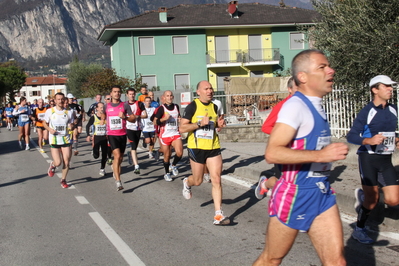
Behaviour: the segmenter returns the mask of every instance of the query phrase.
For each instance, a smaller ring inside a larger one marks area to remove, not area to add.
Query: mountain
[[[75,54],[80,58],[92,58],[97,61],[99,57],[109,57],[109,48],[103,46],[97,39],[99,33],[104,26],[139,14],[149,10],[155,10],[162,6],[171,7],[180,4],[226,3],[226,0],[105,0],[0,0],[0,63],[13,59],[26,65],[35,64],[59,65],[69,63]],[[284,0],[285,4],[300,7],[306,7],[306,0]],[[280,0],[257,0],[257,2],[275,5],[279,4]],[[238,1],[244,3],[249,1]]]

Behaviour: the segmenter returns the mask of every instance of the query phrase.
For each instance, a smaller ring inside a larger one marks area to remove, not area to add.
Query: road
[[[93,159],[90,153],[90,145],[81,138],[79,155],[72,158],[71,168],[67,181],[72,186],[68,189],[62,189],[59,183],[60,168],[52,178],[47,176],[48,163],[51,159],[48,144],[43,155],[33,148],[29,151],[20,150],[17,143],[17,132],[1,128],[0,139],[0,160],[1,164],[0,179],[0,265],[220,265],[250,265],[263,250],[267,220],[267,200],[258,201],[254,196],[252,189],[235,182],[234,178],[224,179],[223,211],[235,221],[229,226],[213,226],[213,204],[211,198],[211,183],[192,188],[193,198],[186,201],[182,195],[182,178],[190,173],[186,155],[179,166],[180,174],[171,182],[164,182],[162,163],[149,159],[144,151],[139,151],[139,159],[141,166],[141,175],[135,175],[127,162],[126,155],[122,166],[122,178],[125,190],[117,192],[109,165],[105,177],[99,177],[99,161]],[[397,252],[393,250],[399,243],[398,239],[381,236],[374,246],[362,245],[350,238],[351,226],[344,221],[345,248],[348,265],[398,265]],[[282,265],[321,265],[306,233],[300,233],[292,249],[285,259]],[[36,141],[36,134],[32,132],[32,139]]]

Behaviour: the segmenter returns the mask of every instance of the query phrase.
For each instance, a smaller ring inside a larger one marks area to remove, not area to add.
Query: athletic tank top
[[[208,105],[204,105],[199,99],[195,99],[194,101],[196,105],[196,110],[194,114],[191,119],[191,123],[196,124],[199,120],[200,122],[207,113],[210,120],[210,124],[205,127],[199,128],[192,132],[189,132],[188,136],[187,147],[193,149],[211,150],[220,148],[219,138],[215,131],[216,127],[217,121],[218,116],[215,110],[214,104],[212,102]]]
[[[141,110],[139,107],[139,101],[135,101],[135,103],[131,104],[128,102],[126,102],[130,107],[132,111],[133,114],[137,116],[136,120],[134,123],[127,121],[126,122],[126,128],[130,130],[136,130],[134,131],[140,130],[142,129],[141,124],[141,120],[140,116],[142,111]]]
[[[25,111],[24,113],[20,113],[18,118],[18,122],[21,123],[27,122],[30,121],[29,115],[31,115],[31,109],[27,106],[20,106],[18,110],[18,112]]]
[[[150,118],[153,114],[155,110],[154,106],[149,108],[146,108],[146,110],[148,117],[144,119],[142,119],[142,124],[143,132],[154,132],[155,130],[154,124],[150,119]]]
[[[47,108],[43,107],[41,111],[38,107],[35,109],[36,119],[37,119],[36,122],[36,126],[40,127],[44,127],[43,126],[42,120],[43,122],[45,118],[45,113],[47,110]]]
[[[315,108],[308,98],[298,91],[292,97],[298,97],[307,105],[311,112],[314,120],[314,126],[311,132],[306,136],[299,138],[293,140],[290,145],[291,149],[300,150],[320,150],[331,143],[331,137],[330,128],[327,119],[322,118],[322,117]],[[331,169],[332,163],[310,163],[306,164],[286,164],[282,165],[282,177],[288,182],[298,185],[316,185],[322,182],[328,181],[328,177]]]
[[[93,124],[94,128],[94,132],[93,135],[101,136],[105,136],[106,134],[106,128],[107,130],[106,124],[102,125],[100,124],[101,120],[95,113],[94,116],[94,120]]]
[[[167,109],[165,105],[163,105],[164,111],[164,116],[167,112],[170,115],[169,119],[165,121],[163,125],[160,126],[160,137],[163,138],[172,137],[180,134],[178,130],[178,119],[179,113],[175,103],[174,105],[174,109],[171,111]]]
[[[118,106],[114,107],[109,102],[107,105],[106,112],[107,118],[106,125],[107,131],[107,135],[117,136],[121,136],[126,135],[126,120],[123,119],[119,117],[119,112],[127,113],[126,112],[124,106],[124,102],[120,102]]]

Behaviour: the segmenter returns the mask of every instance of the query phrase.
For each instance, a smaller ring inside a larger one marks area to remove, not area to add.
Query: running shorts
[[[394,185],[399,185],[399,181],[397,177],[395,169],[392,163],[392,155],[371,154],[364,152],[358,154],[359,169],[361,180],[362,185],[369,186],[378,186],[379,183],[382,187]]]
[[[36,126],[37,129],[40,129],[44,131],[45,130],[46,130],[44,127],[40,126]]]
[[[144,139],[145,138],[154,138],[155,136],[155,132],[143,132]]]
[[[181,139],[181,135],[179,134],[180,135],[175,135],[171,137],[161,138],[159,138],[161,142],[161,144],[165,146],[169,146],[171,145],[173,141]]]
[[[18,123],[18,126],[23,127],[27,124],[30,124],[32,122],[30,121],[22,122],[18,121],[17,125]]]
[[[50,143],[50,147],[53,148],[59,149],[65,147],[69,147],[72,145],[70,144],[55,145],[51,145]]]
[[[187,148],[188,152],[188,155],[190,159],[197,163],[204,164],[205,164],[207,159],[210,158],[215,157],[222,154],[220,149],[209,150],[195,149],[193,149]]]
[[[277,217],[280,222],[289,227],[298,230],[308,231],[311,225],[316,217],[329,209],[336,204],[336,196],[328,181],[322,182],[317,182],[317,184],[310,186],[300,186],[287,182],[283,179],[278,180],[273,189],[271,197],[269,201],[269,217]]]
[[[141,136],[141,130],[131,130],[127,129],[127,137],[131,145],[132,150],[136,150]]]
[[[120,149],[120,153],[123,154],[124,154],[126,147],[127,136],[126,135],[118,136],[108,135],[108,140],[110,144],[111,149],[112,151],[116,149]]]

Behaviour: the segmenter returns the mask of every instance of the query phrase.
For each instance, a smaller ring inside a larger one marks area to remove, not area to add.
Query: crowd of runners
[[[211,181],[215,213],[214,225],[230,224],[230,219],[222,212],[222,186],[221,182],[222,162],[218,131],[225,126],[224,115],[220,103],[215,101],[213,87],[207,80],[197,83],[197,98],[188,105],[182,116],[178,105],[173,102],[174,96],[172,91],[165,91],[158,102],[154,100],[154,94],[142,86],[138,96],[133,88],[126,89],[126,102],[121,101],[122,88],[114,85],[102,103],[102,95],[96,95],[96,102],[91,105],[86,115],[81,106],[74,102],[74,95],[57,93],[52,101],[46,104],[41,99],[29,106],[24,96],[16,107],[9,105],[3,111],[8,130],[13,130],[13,118],[19,129],[18,139],[20,148],[29,150],[30,128],[33,122],[38,134],[39,151],[44,153],[43,146],[48,141],[51,148],[52,161],[47,174],[53,177],[57,167],[62,166],[61,187],[68,188],[67,178],[71,156],[79,154],[78,143],[85,117],[89,117],[86,125],[87,141],[91,143],[93,158],[101,158],[99,175],[104,177],[106,162],[111,165],[117,191],[124,189],[121,177],[121,166],[125,151],[135,174],[141,174],[137,153],[138,143],[142,138],[148,150],[148,158],[158,160],[163,153],[164,180],[170,183],[179,173],[178,164],[183,155],[182,133],[187,133],[187,148],[192,174],[184,179],[182,193],[185,199],[192,198],[192,187]],[[280,264],[291,248],[299,231],[308,233],[323,265],[345,265],[342,225],[335,195],[328,180],[333,161],[345,160],[348,153],[348,146],[341,142],[332,143],[329,124],[322,106],[322,97],[331,92],[335,73],[323,52],[318,50],[306,50],[296,55],[292,63],[293,77],[288,81],[289,97],[275,107],[261,129],[270,136],[265,155],[267,162],[276,164],[274,176],[260,176],[254,195],[260,200],[270,192],[269,210],[270,220],[267,228],[265,249],[253,265],[269,265]],[[371,211],[377,205],[380,186],[389,206],[399,205],[399,181],[391,161],[392,154],[399,144],[399,139],[395,135],[398,113],[397,106],[389,103],[392,96],[392,86],[398,84],[387,76],[378,75],[369,82],[372,100],[358,115],[347,137],[349,142],[359,145],[359,167],[362,189],[355,190],[357,221],[352,237],[362,243],[369,244],[375,241],[368,236],[365,224]],[[159,149],[154,149],[158,141]]]

